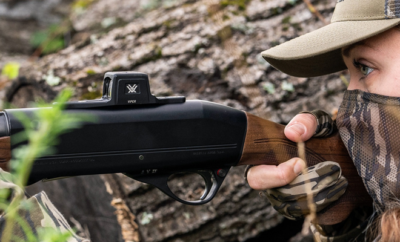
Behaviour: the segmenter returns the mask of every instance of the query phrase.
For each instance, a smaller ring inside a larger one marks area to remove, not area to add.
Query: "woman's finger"
[[[314,134],[317,128],[317,121],[315,117],[311,114],[305,113],[301,114],[299,114],[294,117],[285,128],[284,133],[286,137],[294,142],[305,141],[311,138]]]
[[[261,165],[255,166],[250,168],[247,174],[247,180],[250,186],[251,187],[256,190],[263,190],[283,186],[289,183],[297,177],[306,166],[305,162],[299,158],[293,158],[276,166],[272,165]]]

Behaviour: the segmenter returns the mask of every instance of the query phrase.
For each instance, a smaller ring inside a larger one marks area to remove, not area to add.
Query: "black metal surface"
[[[133,106],[149,104],[161,104],[184,103],[186,99],[182,96],[164,97],[156,97],[151,94],[148,75],[144,73],[136,72],[107,72],[104,77],[103,84],[103,93],[102,98],[94,100],[88,100],[68,102],[66,106],[67,109],[82,109],[122,106]]]
[[[165,174],[188,170],[206,170],[214,173],[219,169],[236,165],[240,158],[246,131],[247,120],[244,112],[214,103],[203,101],[189,101],[179,104],[150,105],[131,107],[117,107],[97,109],[79,109],[65,110],[69,113],[91,115],[96,119],[96,123],[87,123],[81,128],[60,136],[60,143],[56,146],[57,154],[41,158],[35,161],[29,181],[30,184],[43,179],[49,179],[57,177],[96,174],[115,173],[119,172],[128,173],[140,180],[140,177]],[[11,141],[13,141],[13,135],[23,130],[21,123],[16,118],[16,113],[21,112],[31,117],[38,109],[11,109],[5,111],[9,119],[11,135]],[[223,178],[218,178],[217,190],[222,182]],[[11,148],[16,148],[19,144],[13,144]]]
[[[3,137],[10,136],[10,132],[8,120],[5,112],[0,112],[0,137]]]

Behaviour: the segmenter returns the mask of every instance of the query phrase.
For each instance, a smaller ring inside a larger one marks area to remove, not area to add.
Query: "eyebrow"
[[[375,46],[371,46],[370,44],[365,43],[365,41],[360,41],[358,42],[357,42],[348,46],[343,48],[342,51],[342,55],[343,55],[348,58],[349,56],[350,58],[350,53],[355,47],[359,46],[363,46],[371,49],[375,51],[377,51],[377,48]]]
[[[366,45],[362,42],[364,41],[360,41],[360,42],[355,43],[348,46],[342,49],[342,55],[346,56],[344,57],[349,57],[350,55],[351,50],[355,48],[357,46],[362,45]]]

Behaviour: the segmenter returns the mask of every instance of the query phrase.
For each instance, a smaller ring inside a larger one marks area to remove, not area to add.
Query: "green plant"
[[[290,92],[294,92],[294,88],[293,84],[288,82],[286,80],[282,82],[281,86],[282,90],[284,90]]]
[[[11,203],[7,200],[9,193],[7,189],[0,190],[0,207],[6,214],[6,224],[2,234],[1,241],[19,241],[12,236],[13,228],[17,223],[22,229],[27,239],[23,241],[36,242],[64,242],[71,236],[71,232],[60,232],[51,228],[45,228],[38,230],[36,235],[32,230],[31,227],[27,222],[20,217],[24,210],[28,211],[33,204],[29,204],[29,200],[24,200],[24,194],[23,190],[18,188],[26,185],[34,160],[42,156],[54,153],[54,147],[58,142],[58,136],[80,126],[83,121],[90,121],[91,117],[67,114],[63,112],[65,106],[65,102],[71,97],[72,93],[70,90],[64,90],[56,99],[54,104],[50,107],[45,103],[38,104],[39,110],[34,113],[34,117],[28,117],[18,113],[17,117],[25,128],[23,132],[13,135],[13,142],[19,143],[25,140],[29,143],[13,150],[13,158],[10,162],[11,166],[11,175],[5,179],[17,185],[17,189],[14,192],[14,198]]]
[[[43,31],[39,31],[34,33],[31,38],[31,43],[32,47],[41,49],[41,53],[46,54],[52,53],[62,49],[65,45],[64,40],[64,34],[70,30],[66,27],[61,24],[60,25],[56,24],[58,25],[53,25],[51,26],[47,29]]]
[[[72,4],[72,9],[75,13],[80,14],[81,14],[95,1],[93,0],[75,0]]]
[[[263,89],[269,93],[270,94],[274,94],[275,92],[275,85],[269,82],[267,82],[263,85]]]
[[[7,77],[9,79],[13,79],[18,77],[19,73],[20,64],[15,62],[10,62],[6,64],[5,65],[2,70],[1,75]]]
[[[225,7],[231,5],[236,6],[240,9],[238,10],[245,10],[246,8],[246,7],[250,1],[251,0],[221,0],[221,3],[220,1],[221,6]]]

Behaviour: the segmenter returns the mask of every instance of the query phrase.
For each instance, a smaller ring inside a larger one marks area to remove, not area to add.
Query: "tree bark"
[[[50,100],[63,88],[71,87],[75,89],[75,99],[86,99],[100,96],[102,77],[105,72],[131,70],[148,73],[152,92],[157,96],[184,95],[189,99],[203,99],[245,110],[280,123],[287,123],[298,111],[323,108],[329,112],[338,106],[345,86],[337,74],[314,78],[300,78],[290,77],[277,71],[260,57],[259,52],[317,28],[323,26],[302,1],[272,0],[268,1],[256,0],[248,1],[246,8],[236,4],[224,5],[217,1],[181,1],[175,5],[150,11],[126,24],[94,39],[84,40],[61,51],[27,64],[21,68],[19,81],[5,88],[4,100],[21,107],[38,97]],[[214,200],[204,206],[187,206],[174,201],[158,190],[119,174],[71,178],[44,184],[38,184],[27,190],[34,192],[44,189],[56,205],[66,216],[75,218],[83,227],[87,226],[93,241],[247,241],[265,232],[270,239],[273,235],[267,231],[277,231],[276,241],[287,241],[301,230],[301,224],[284,220],[257,191],[252,191],[243,179],[243,167],[236,167],[231,170]],[[314,6],[328,20],[336,1],[313,1]],[[50,70],[63,81],[58,85],[50,86],[45,80]],[[193,177],[185,175],[177,184],[182,187],[192,186]]]

